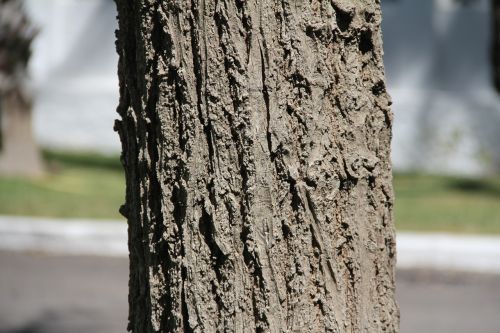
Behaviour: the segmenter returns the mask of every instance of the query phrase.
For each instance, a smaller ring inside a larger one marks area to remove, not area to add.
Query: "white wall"
[[[383,0],[383,29],[385,48],[385,59],[389,90],[393,98],[395,117],[393,147],[393,161],[396,170],[424,169],[433,171],[472,174],[487,173],[500,168],[500,100],[490,82],[489,48],[490,42],[490,0],[478,0],[465,7],[451,0]],[[112,129],[118,97],[116,70],[117,57],[114,48],[115,8],[112,0],[27,0],[29,11],[42,30],[35,43],[32,70],[37,98],[35,121],[36,135],[44,145],[62,147],[75,147],[108,151],[119,151],[119,141]]]
[[[465,7],[454,0],[397,0],[383,2],[383,27],[386,67],[389,91],[393,97],[395,118],[393,145],[393,160],[395,169],[410,169],[452,173],[481,174],[492,172],[500,168],[500,100],[491,83],[490,50],[491,27],[490,16],[490,0],[477,0]]]
[[[40,143],[45,146],[64,148],[97,149],[103,151],[118,151],[120,148],[118,136],[112,130],[118,98],[117,57],[114,47],[116,23],[115,4],[110,0],[26,0],[27,8],[35,23],[41,30],[34,43],[31,70],[36,97],[35,116],[35,133]]]

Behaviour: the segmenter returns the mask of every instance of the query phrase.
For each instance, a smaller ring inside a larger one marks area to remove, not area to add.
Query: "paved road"
[[[119,333],[126,332],[125,326],[127,321],[127,289],[128,269],[126,259],[115,259],[99,257],[53,257],[33,254],[29,255],[10,252],[0,252],[0,333]]]
[[[127,309],[126,301],[128,268],[126,259],[95,257],[69,257],[0,252],[0,333],[114,333],[125,332]],[[406,270],[398,272],[398,294],[401,310],[401,333],[472,333],[500,333],[500,275],[484,275],[465,273],[448,273],[433,271]]]

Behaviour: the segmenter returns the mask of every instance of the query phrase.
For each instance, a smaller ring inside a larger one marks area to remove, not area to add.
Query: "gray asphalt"
[[[48,256],[34,253],[26,254],[7,252],[0,252],[0,333],[106,333],[125,332],[127,319],[127,288],[128,264],[126,259],[95,257],[82,257]],[[476,333],[500,333],[500,275],[492,275],[415,270],[398,271],[397,291],[401,312],[401,333]]]

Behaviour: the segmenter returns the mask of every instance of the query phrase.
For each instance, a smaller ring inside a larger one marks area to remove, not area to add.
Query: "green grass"
[[[395,206],[395,214],[396,226],[398,230],[427,231],[464,233],[500,233],[500,177],[494,177],[477,179],[416,174],[395,174],[394,179],[394,185],[396,201]]]
[[[22,215],[63,217],[120,218],[118,208],[124,201],[124,176],[118,156],[106,156],[90,153],[76,153],[45,151],[44,155],[49,171],[46,176],[38,179],[0,177],[0,215]],[[397,174],[393,177],[396,197],[395,210],[396,225],[398,230],[451,232],[462,233],[493,233],[500,234],[500,177],[474,179],[416,174]]]
[[[116,218],[120,218],[118,211],[119,206],[124,203],[124,175],[118,157],[114,156],[109,157],[91,153],[69,153],[48,151],[43,153],[49,170],[45,176],[37,179],[4,177],[0,177],[0,215],[17,215],[63,217]]]

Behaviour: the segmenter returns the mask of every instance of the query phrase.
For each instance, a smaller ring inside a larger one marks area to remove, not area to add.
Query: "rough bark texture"
[[[385,89],[380,28],[381,16],[379,1],[220,0],[136,1],[117,0],[119,26],[117,47],[120,57],[121,100],[118,109],[121,118],[115,126],[121,137],[127,184],[127,200],[121,211],[128,218],[130,258],[129,330],[136,332],[398,332],[399,315],[394,296],[395,241],[392,217],[393,196],[391,182],[390,149],[392,116],[389,107],[391,103]]]

